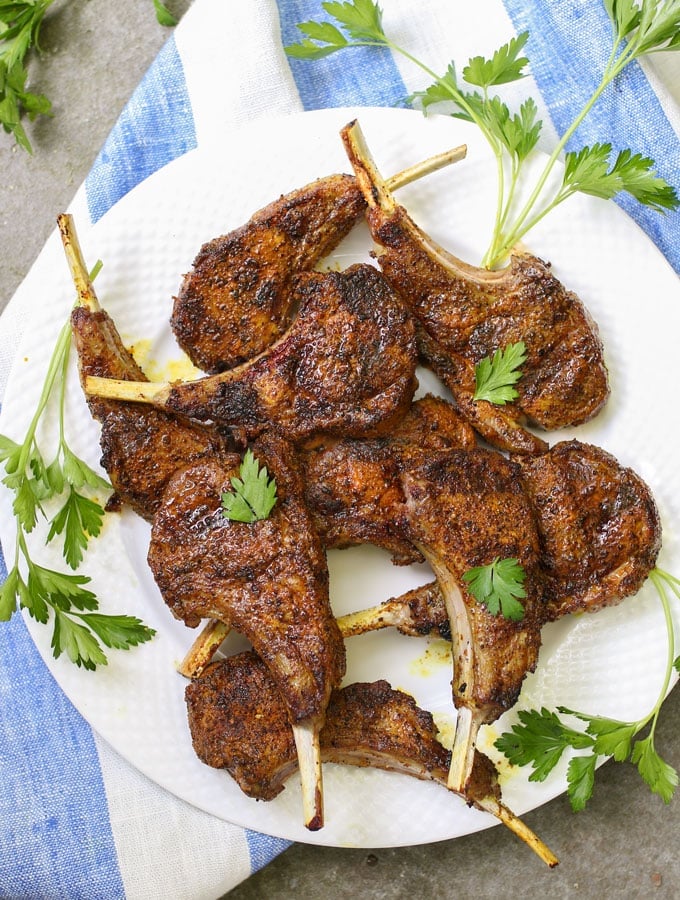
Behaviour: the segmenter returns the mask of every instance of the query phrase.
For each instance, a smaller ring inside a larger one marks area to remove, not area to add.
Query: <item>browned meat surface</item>
[[[598,447],[577,441],[556,443],[546,454],[535,457],[517,457],[515,461],[521,471],[525,490],[535,511],[541,542],[541,566],[544,572],[545,619],[554,620],[570,612],[595,611],[605,606],[612,605],[637,592],[655,564],[661,543],[661,527],[658,512],[649,488],[635,472],[623,466],[610,454]]]
[[[519,468],[496,452],[479,448],[465,451],[446,451],[403,473],[402,482],[406,496],[412,540],[431,565],[444,597],[451,626],[454,667],[453,696],[458,713],[449,786],[463,792],[471,770],[476,733],[481,725],[492,721],[516,702],[526,673],[535,669],[540,645],[541,608],[539,557],[540,545],[532,508],[522,488]],[[472,568],[508,558],[517,559],[526,572],[523,618],[518,622],[490,612],[468,590],[462,576]]]
[[[518,468],[517,477],[531,507],[539,537],[538,580],[541,596],[539,615],[543,621],[552,621],[573,612],[595,612],[636,593],[654,566],[661,544],[661,525],[655,502],[647,485],[632,469],[623,466],[610,454],[596,446],[573,440],[558,443],[545,453],[537,456],[515,455],[511,460]],[[435,634],[448,639],[446,605],[439,583],[434,581],[378,605],[342,617],[338,623],[345,638],[392,625],[405,634]]]
[[[459,409],[487,441],[499,448],[519,452],[535,452],[547,448],[523,427],[526,422],[549,430],[583,423],[599,411],[608,397],[608,379],[597,329],[581,301],[552,275],[550,266],[530,254],[516,253],[505,270],[491,272],[466,264],[436,244],[394,200],[372,162],[358,130],[350,125],[343,132],[346,148],[368,204],[367,219],[374,238],[379,245],[378,260],[385,275],[404,298],[420,325],[419,351],[452,392]],[[484,400],[474,400],[476,363],[521,340],[528,352],[517,387],[518,399],[501,407]]]
[[[392,552],[395,563],[406,564],[423,559],[404,532],[404,498],[399,479],[400,472],[407,459],[419,458],[430,450],[475,446],[474,432],[446,400],[428,395],[414,402],[404,418],[389,435],[382,438],[363,440],[358,439],[330,442],[308,453],[305,460],[305,497],[317,530],[327,548],[342,548],[369,542]]]
[[[161,385],[90,379],[87,386],[90,393],[119,399],[138,400],[197,419],[235,428],[251,437],[270,427],[278,428],[296,444],[310,444],[321,436],[368,437],[388,432],[408,411],[416,385],[416,353],[413,321],[398,296],[374,267],[361,263],[342,272],[304,273],[295,280],[295,292],[300,302],[298,314],[288,332],[263,355],[232,370],[192,381]]]
[[[221,493],[231,490],[230,477],[237,473],[215,461],[207,460],[179,471],[170,481],[153,524],[148,561],[164,599],[175,616],[194,628],[203,618],[220,619],[248,638],[271,672],[285,700],[293,721],[322,716],[331,689],[339,683],[345,668],[344,644],[328,602],[328,571],[323,550],[301,499],[300,477],[285,441],[268,434],[254,448],[254,453],[276,479],[278,500],[269,518],[249,524],[226,520],[221,509]]]
[[[253,652],[245,652],[211,664],[201,677],[188,685],[185,692],[190,730],[195,751],[203,762],[215,768],[226,768],[248,796],[269,800],[278,795],[297,766],[295,745],[285,706],[266,668]],[[333,692],[320,736],[323,761],[389,769],[446,784],[450,754],[437,739],[437,732],[431,714],[417,707],[411,696],[391,688],[385,680],[372,683],[355,683]]]
[[[214,429],[152,407],[88,396],[88,404],[93,417],[102,424],[100,441],[102,452],[101,462],[108,474],[115,491],[110,508],[124,502],[148,521],[152,519],[168,480],[177,468],[206,457],[229,458],[227,443]],[[77,306],[72,312],[72,328],[79,361],[81,381],[90,375],[136,381],[146,381],[146,377],[122,342],[113,322],[106,312]]]
[[[209,664],[200,678],[188,684],[185,691],[189,726],[194,749],[200,760],[212,768],[226,768],[246,795],[261,800],[271,800],[283,790],[286,779],[297,770],[297,754],[287,708],[266,667],[255,653],[249,651]]]
[[[294,299],[290,287],[294,273],[310,270],[347,234],[365,209],[365,202],[353,176],[333,175],[315,181],[276,200],[254,214],[244,226],[204,244],[195,259],[191,270],[184,278],[174,304],[171,325],[178,342],[197,366],[207,372],[216,373],[250,359],[263,351],[282,335],[288,325]]]

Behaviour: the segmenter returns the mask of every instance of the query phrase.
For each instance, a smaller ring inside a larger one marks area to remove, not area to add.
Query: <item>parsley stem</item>
[[[435,82],[440,83],[446,91],[456,103],[470,118],[479,127],[490,146],[496,158],[500,177],[500,196],[503,197],[502,186],[503,177],[502,160],[502,148],[500,143],[493,133],[466,100],[463,93],[453,88],[448,82],[444,81],[426,64],[415,57],[408,51],[391,41],[385,36],[384,43],[372,42],[363,42],[362,45],[371,46],[385,46],[406,58]]]
[[[565,131],[548,158],[545,165],[523,207],[516,216],[512,229],[504,236],[497,231],[482,264],[491,269],[504,259],[515,244],[549,212],[570,195],[574,191],[559,192],[551,203],[530,217],[532,211],[539,201],[551,172],[569,141],[596,103],[605,90],[617,76],[637,55],[634,41],[619,54],[621,40],[618,36],[613,43],[612,50],[605,66],[600,82],[588,100]]]
[[[17,470],[24,471],[29,458],[39,421],[47,405],[56,379],[64,367],[64,357],[68,358],[71,336],[71,328],[70,321],[67,321],[61,329],[49,363],[39,400],[36,409],[28,427],[24,440]]]
[[[639,723],[640,729],[651,720],[652,722],[650,733],[653,737],[661,708],[669,689],[675,655],[675,632],[669,600],[666,591],[666,585],[670,587],[679,599],[680,593],[677,586],[672,583],[677,580],[670,576],[662,570],[655,568],[650,573],[649,577],[655,587],[661,602],[664,615],[668,639],[668,649],[665,675],[658,699],[650,714]]]

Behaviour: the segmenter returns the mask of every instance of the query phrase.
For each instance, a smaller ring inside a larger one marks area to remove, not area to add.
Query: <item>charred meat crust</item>
[[[363,437],[386,433],[403,417],[411,402],[416,385],[415,371],[417,359],[413,321],[400,299],[374,267],[360,263],[342,272],[304,273],[296,278],[295,291],[299,304],[298,314],[287,333],[262,356],[231,371],[172,386],[166,408],[196,419],[243,427],[251,437],[268,427],[281,428],[290,440],[301,445],[324,434]]]
[[[637,592],[654,566],[661,546],[661,526],[657,508],[648,486],[633,470],[620,464],[613,455],[593,445],[571,440],[556,444],[547,453],[534,457],[516,457],[524,489],[534,509],[541,542],[541,564],[544,574],[545,620],[551,621],[571,612],[596,611],[604,606],[613,605]]]
[[[286,780],[297,768],[295,744],[284,704],[266,668],[254,653],[247,651],[210,665],[201,677],[188,685],[184,693],[194,750],[206,765],[228,770],[247,796],[270,801],[283,790]],[[322,759],[327,762],[376,767],[399,772],[446,785],[451,753],[438,741],[438,733],[431,714],[417,706],[412,697],[391,687],[387,681],[380,680],[372,683],[354,683],[333,691],[320,737]],[[467,800],[471,805],[478,800],[501,800],[496,771],[488,759],[477,752]]]
[[[519,468],[496,452],[479,448],[475,450],[445,451],[404,473],[402,479],[407,500],[412,540],[422,551],[435,572],[449,612],[454,654],[454,702],[475,710],[480,720],[491,721],[516,702],[524,677],[535,668],[540,645],[541,609],[539,558],[540,547],[533,510],[522,488]],[[516,558],[526,571],[524,617],[521,621],[512,621],[501,615],[493,615],[468,592],[462,577],[470,568],[491,563],[498,558]]]
[[[171,325],[179,344],[198,367],[209,373],[218,373],[257,356],[278,339],[288,327],[295,302],[291,289],[295,273],[310,270],[342,240],[365,210],[365,202],[352,175],[333,175],[315,181],[276,200],[254,214],[246,224],[203,245],[183,281],[174,302]]]
[[[399,480],[400,473],[408,459],[423,457],[430,450],[476,446],[474,432],[446,400],[429,395],[414,402],[390,435],[370,440],[350,439],[328,442],[305,456],[305,497],[316,527],[326,548],[341,548],[370,542],[391,552],[395,564],[409,564],[423,559],[406,534],[405,503]]]
[[[402,208],[398,207],[387,222],[381,211],[373,209],[368,212],[374,235],[384,248],[377,258],[385,275],[403,295],[425,331],[441,348],[462,358],[468,365],[467,377],[461,384],[461,390],[474,394],[474,365],[483,358],[511,343],[525,341],[527,356],[517,388],[519,395],[512,412],[520,411],[531,423],[550,430],[583,423],[594,416],[606,402],[609,391],[601,341],[594,322],[578,297],[562,285],[545,262],[528,254],[514,254],[507,268],[499,272],[480,274],[476,278],[445,269],[414,243],[412,232],[415,228]]]

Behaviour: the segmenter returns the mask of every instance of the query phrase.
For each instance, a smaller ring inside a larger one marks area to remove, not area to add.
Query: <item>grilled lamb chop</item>
[[[367,218],[371,232],[378,245],[378,261],[386,277],[402,295],[418,321],[420,354],[450,389],[461,412],[488,442],[501,449],[519,452],[540,452],[548,446],[524,427],[525,422],[550,430],[584,423],[599,411],[610,393],[601,342],[594,322],[576,295],[566,290],[541,260],[526,253],[515,252],[507,268],[492,272],[466,264],[439,246],[414,223],[403,208],[396,203],[373,163],[356,121],[343,128],[342,138],[368,205]],[[514,343],[525,342],[527,356],[517,388],[519,396],[514,402],[501,406],[475,399],[475,364]]]
[[[515,455],[511,459],[518,468],[518,478],[532,508],[539,537],[540,603],[538,613],[543,623],[556,620],[571,613],[594,613],[607,606],[615,605],[639,590],[656,562],[662,537],[659,515],[649,487],[632,469],[623,466],[609,453],[596,446],[573,440],[558,443],[545,453],[537,456]],[[344,638],[392,625],[404,634],[419,635],[430,634],[450,639],[445,601],[438,582],[426,584],[376,606],[338,618],[338,624]]]
[[[115,491],[108,504],[109,509],[125,503],[148,521],[152,519],[169,478],[178,468],[203,458],[221,458],[236,461],[238,457],[231,455],[226,440],[214,429],[154,408],[112,400],[88,397],[88,405],[93,417],[102,424],[100,440],[102,451],[101,462],[108,474]],[[71,215],[59,215],[58,223],[63,243],[79,299],[71,317],[73,336],[78,355],[81,384],[91,375],[134,381],[145,381],[146,377],[122,342],[114,323],[100,306],[86,269]]]
[[[453,695],[458,714],[449,786],[462,793],[471,771],[476,735],[480,725],[491,722],[516,702],[525,675],[535,668],[540,644],[541,606],[539,557],[540,546],[533,510],[523,490],[519,468],[494,451],[480,449],[464,451],[445,451],[402,473],[402,482],[407,505],[411,538],[432,567],[444,597],[451,626],[454,666]],[[518,560],[526,575],[523,619],[517,622],[491,612],[471,595],[462,577],[469,569],[509,558]]]
[[[279,338],[290,324],[294,298],[291,288],[295,273],[312,270],[348,233],[365,212],[365,201],[354,177],[349,175],[332,175],[317,180],[276,200],[254,214],[246,224],[203,245],[183,280],[174,302],[171,325],[178,342],[196,366],[210,373],[217,373],[251,359],[264,351]],[[400,173],[388,182],[393,190],[464,156],[465,148],[457,148]]]
[[[355,437],[375,436],[389,431],[408,409],[416,386],[416,355],[414,325],[401,300],[374,267],[360,263],[343,272],[303,273],[295,279],[294,289],[300,310],[287,333],[264,354],[232,370],[192,381],[162,385],[89,378],[86,389],[94,395],[152,403],[159,408],[242,430],[250,438],[269,426],[279,428],[293,442],[303,445],[328,434]]]
[[[400,472],[408,459],[419,458],[430,450],[475,447],[475,434],[449,403],[442,399],[429,395],[414,402],[404,418],[388,436],[368,440],[351,439],[328,443],[308,453],[305,458],[305,497],[317,530],[326,548],[343,548],[353,545],[371,543],[389,550],[396,564],[408,564],[423,559],[405,534],[403,524],[404,499],[399,480]]]
[[[248,651],[211,664],[201,677],[188,685],[185,694],[194,749],[203,762],[215,768],[227,768],[245,793],[256,799],[271,800],[283,790],[285,782],[297,765],[295,747],[285,705],[267,669],[255,653]],[[410,696],[390,689],[385,680],[371,684],[354,684],[333,691],[320,737],[323,760],[376,766],[405,772],[423,779],[446,783],[449,754],[435,738],[436,731],[430,714],[418,709]]]
[[[203,762],[215,768],[226,768],[247,796],[268,801],[277,796],[296,767],[295,747],[284,703],[266,668],[253,652],[245,652],[210,665],[201,678],[188,685],[185,692],[190,730],[195,751]],[[385,680],[372,683],[356,683],[333,691],[320,737],[322,757],[326,762],[382,768],[446,785],[450,754],[439,742],[431,714],[417,707],[412,697],[391,687]],[[547,847],[502,804],[494,767],[486,757],[476,751],[466,802],[497,816],[550,865],[555,865],[557,860]]]
[[[545,621],[552,621],[566,614],[579,611],[595,612],[605,606],[613,605],[637,592],[655,564],[661,544],[661,527],[658,512],[649,488],[635,472],[623,466],[610,454],[598,447],[573,440],[557,443],[545,454],[534,457],[517,456],[514,461],[520,469],[524,488],[534,509],[541,542],[540,560],[543,573],[544,614]]]
[[[220,619],[246,637],[267,666],[284,699],[301,756],[308,756],[317,782],[320,777],[318,737],[331,689],[339,684],[345,669],[344,645],[329,605],[327,566],[323,550],[303,504],[300,475],[288,444],[274,433],[263,435],[253,449],[277,481],[277,502],[269,518],[249,523],[229,521],[222,513],[221,494],[231,490],[231,477],[237,473],[210,459],[178,471],[169,481],[153,523],[148,562],[163,597],[175,616],[194,628],[203,618]],[[322,826],[320,784],[314,789],[306,778],[305,819],[310,830]]]

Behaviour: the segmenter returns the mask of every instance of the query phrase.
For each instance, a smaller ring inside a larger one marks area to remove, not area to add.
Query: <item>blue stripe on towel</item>
[[[245,834],[250,857],[251,872],[255,872],[262,868],[271,861],[274,856],[288,848],[292,842],[279,838],[266,835],[246,829]]]
[[[114,900],[124,897],[96,747],[90,729],[59,688],[41,658],[19,613],[3,625],[0,649],[0,897],[18,900]],[[0,553],[0,583],[8,576]],[[92,673],[83,672],[83,678],[92,677]]]
[[[170,37],[127,104],[99,154],[86,180],[87,201],[92,222],[96,222],[125,194],[148,176],[179,156],[196,147],[197,142],[194,121],[182,64],[174,39]]]
[[[342,51],[314,62],[289,58],[290,67],[305,110],[351,106],[406,106],[408,92],[390,51],[385,48],[362,47]],[[303,36],[295,25],[309,20],[322,21],[325,17],[318,0],[277,0],[279,11],[283,46],[299,42]]]
[[[527,50],[532,72],[548,106],[557,131],[564,133],[595,88],[611,47],[613,27],[601,2],[574,2],[527,4],[520,0],[503,0],[518,33],[529,30],[530,34]],[[598,101],[567,147],[572,150],[598,142],[610,142],[616,150],[627,148],[654,159],[658,173],[680,192],[680,143],[642,69],[634,62]],[[660,214],[642,205],[627,195],[621,194],[616,200],[645,231],[662,251],[676,271],[680,273],[680,212]]]

